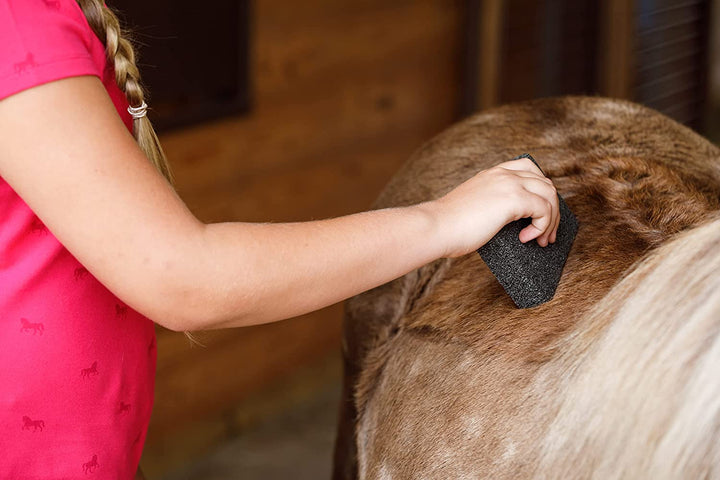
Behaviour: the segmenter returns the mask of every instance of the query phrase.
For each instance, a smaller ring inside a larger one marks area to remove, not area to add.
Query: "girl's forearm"
[[[396,278],[443,255],[439,250],[438,229],[429,204],[373,211],[314,222],[275,224],[220,223],[205,225],[198,255],[189,265],[187,283],[181,288],[182,302],[186,307],[185,320],[188,329],[220,328],[264,323],[295,316],[327,306]]]

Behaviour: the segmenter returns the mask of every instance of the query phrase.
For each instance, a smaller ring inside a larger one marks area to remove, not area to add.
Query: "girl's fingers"
[[[558,223],[559,215],[559,203],[556,191],[553,185],[545,182],[534,180],[528,180],[523,183],[523,188],[530,194],[536,198],[532,205],[534,210],[532,223],[536,229],[541,231],[534,237],[541,246],[545,246],[550,242],[551,236],[555,230]]]
[[[557,220],[552,233],[550,237],[550,243],[555,243],[556,241],[557,236],[557,232],[561,218],[561,214],[559,208],[559,200],[558,202],[558,207]]]
[[[555,243],[556,239],[556,234],[560,219],[559,201],[552,205],[554,217],[553,221],[544,236],[545,245]]]
[[[555,186],[532,161],[526,158],[516,160],[509,161],[499,165],[500,168],[511,171],[513,176],[520,178],[524,189],[541,201],[533,202],[532,215],[525,215],[532,217],[532,223],[520,232],[520,241],[525,242],[535,239],[541,247],[556,242],[557,230],[560,221],[559,202]]]
[[[532,172],[545,178],[543,172],[530,160],[526,158],[521,158],[523,159],[514,160],[502,163],[500,166],[509,170],[521,171],[525,171]]]
[[[552,200],[552,205],[554,217],[554,221],[548,231],[547,238],[548,243],[554,243],[557,229],[560,219],[559,198],[555,189],[553,187],[553,190],[555,193]]]
[[[544,176],[537,173],[525,170],[517,170],[505,169],[511,171],[513,175],[526,179],[530,179],[539,180],[549,185],[554,186],[553,182],[548,178]]]
[[[530,208],[524,216],[528,216],[532,217],[531,224],[524,228],[520,233],[519,238],[521,242],[525,243],[535,238],[539,245],[543,247],[547,245],[547,233],[554,221],[553,214],[553,208],[551,202],[541,196],[528,191],[529,194],[526,200],[530,203]]]
[[[553,189],[554,195],[551,201],[553,213],[553,221],[550,226],[547,232],[546,237],[546,245],[555,241],[553,237],[556,231],[557,227],[559,223],[560,216],[559,207],[559,200],[556,192],[554,188]]]

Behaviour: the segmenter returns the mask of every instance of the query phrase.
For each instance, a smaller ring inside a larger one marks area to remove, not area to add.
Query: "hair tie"
[[[134,119],[139,119],[146,116],[147,108],[148,108],[147,104],[143,101],[143,102],[140,106],[136,107],[129,106],[127,110],[133,118]]]

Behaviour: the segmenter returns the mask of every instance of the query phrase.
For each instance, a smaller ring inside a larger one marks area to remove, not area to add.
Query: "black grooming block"
[[[578,221],[559,194],[560,221],[556,236],[556,242],[545,247],[539,246],[535,240],[522,244],[518,237],[521,230],[531,223],[531,218],[520,219],[505,226],[489,241],[478,250],[481,257],[509,295],[518,308],[529,308],[537,306],[552,299],[561,277],[562,271],[578,229]],[[534,159],[527,153],[512,159],[528,158],[542,170]]]

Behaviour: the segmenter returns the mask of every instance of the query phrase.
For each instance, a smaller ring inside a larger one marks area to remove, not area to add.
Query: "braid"
[[[114,70],[116,84],[125,95],[131,107],[138,107],[143,104],[145,95],[141,82],[140,72],[135,62],[135,53],[132,45],[128,39],[124,36],[117,17],[101,0],[76,0],[83,12],[91,28],[104,45],[108,61]],[[167,160],[154,130],[147,116],[133,120],[133,134],[139,146],[150,160],[168,181],[172,182],[172,177]]]
[[[83,12],[91,28],[104,45],[109,65],[113,66],[116,84],[125,95],[131,107],[140,107],[144,101],[145,93],[142,87],[140,73],[135,61],[135,52],[129,40],[124,36],[117,17],[101,0],[76,0]],[[173,180],[166,157],[153,128],[147,116],[133,119],[133,134],[140,148],[165,178],[172,184]],[[195,344],[201,345],[190,332],[185,332],[186,337]]]

